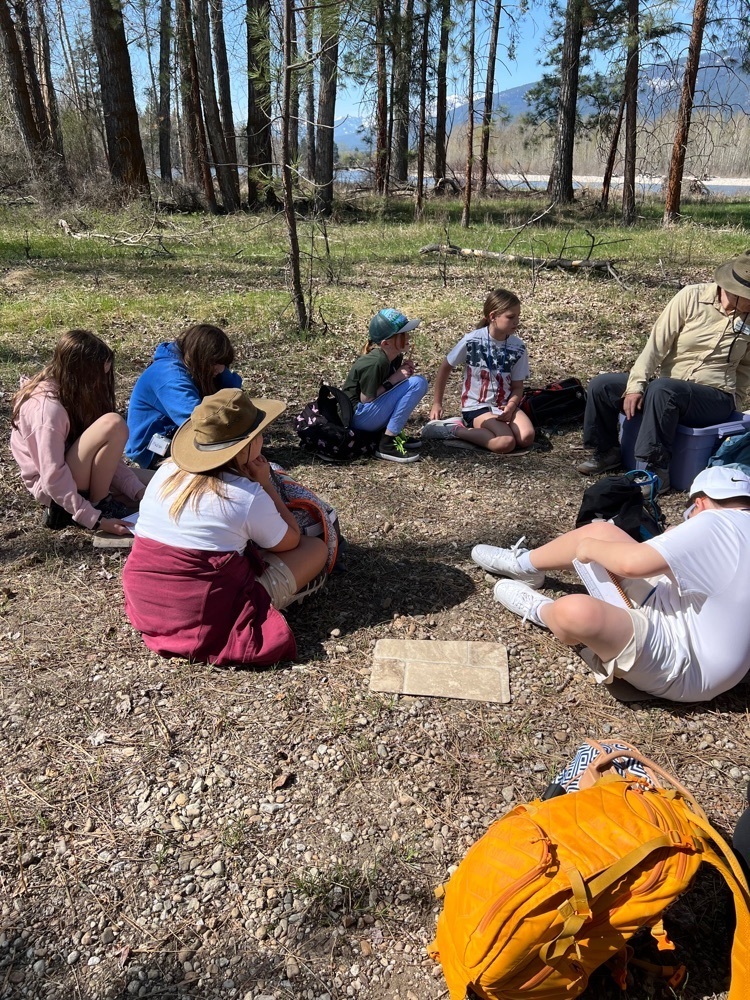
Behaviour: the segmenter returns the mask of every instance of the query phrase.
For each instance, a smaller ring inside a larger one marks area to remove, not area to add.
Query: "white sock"
[[[537,606],[529,612],[528,618],[545,628],[549,629],[549,626],[544,622],[539,613],[541,607],[547,604],[552,604],[554,600],[547,598],[542,598]]]
[[[518,556],[518,565],[520,570],[524,572],[534,572],[538,569],[531,563],[530,552],[526,551]]]

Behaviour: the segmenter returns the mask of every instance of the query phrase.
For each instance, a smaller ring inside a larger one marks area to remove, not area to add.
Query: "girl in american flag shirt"
[[[484,305],[484,325],[463,337],[451,350],[439,369],[435,383],[434,399],[429,421],[422,430],[422,439],[459,439],[499,454],[506,454],[518,448],[527,448],[534,441],[534,429],[530,420],[520,408],[524,382],[529,373],[528,358],[524,342],[516,334],[520,316],[521,301],[514,293],[504,289],[496,289],[487,296]],[[458,364],[464,364],[464,374],[461,396],[461,418],[443,418],[443,396],[451,373]]]

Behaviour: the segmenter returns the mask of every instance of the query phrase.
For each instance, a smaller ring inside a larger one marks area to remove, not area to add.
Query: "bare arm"
[[[444,360],[439,369],[435,381],[433,405],[430,412],[430,420],[440,419],[443,414],[443,399],[448,380],[453,369],[447,360]]]
[[[650,545],[642,543],[633,544],[630,540],[624,541],[607,541],[589,537],[581,540],[576,550],[576,559],[581,562],[597,562],[614,575],[625,578],[640,578],[670,571],[669,565],[661,554]]]
[[[523,380],[515,380],[511,382],[511,393],[506,402],[503,411],[498,418],[502,421],[508,423],[512,422],[521,400],[523,396]]]

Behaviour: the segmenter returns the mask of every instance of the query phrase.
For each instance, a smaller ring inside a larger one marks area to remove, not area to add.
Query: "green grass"
[[[618,223],[616,208],[605,214],[581,204],[551,212],[532,225],[526,224],[545,209],[545,196],[537,194],[474,201],[473,226],[461,230],[459,200],[428,200],[425,221],[414,223],[412,201],[366,199],[342,205],[324,230],[319,223],[299,220],[305,287],[312,290],[313,332],[303,335],[297,328],[289,291],[286,231],[281,215],[223,217],[158,215],[138,204],[113,215],[81,208],[46,217],[34,206],[0,206],[0,380],[11,389],[20,373],[43,364],[60,332],[77,325],[92,328],[116,348],[123,393],[147,362],[157,342],[172,338],[193,321],[210,321],[225,327],[237,345],[241,365],[258,373],[270,389],[278,378],[289,379],[286,389],[306,396],[319,377],[340,378],[363,343],[370,315],[392,303],[425,319],[416,336],[416,355],[433,364],[447,344],[478,321],[486,289],[502,283],[518,289],[524,301],[524,328],[578,330],[583,351],[621,338],[631,354],[646,331],[646,312],[651,320],[673,291],[675,281],[707,279],[716,264],[748,247],[749,203],[729,200],[684,205],[686,221],[670,229],[660,228],[661,204],[649,201],[640,206],[639,222],[628,229]],[[515,253],[532,256],[585,256],[594,241],[593,255],[615,258],[627,289],[604,277],[540,274],[534,282],[531,269],[490,260],[419,255],[420,247],[447,239],[459,246]],[[82,239],[67,237],[57,222],[61,216]],[[295,375],[288,374],[290,353],[302,355]]]

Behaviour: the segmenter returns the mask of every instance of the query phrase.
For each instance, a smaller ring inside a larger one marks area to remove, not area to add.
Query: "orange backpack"
[[[651,927],[660,948],[672,948],[661,925],[662,911],[688,888],[702,862],[713,864],[726,880],[734,895],[737,924],[733,946],[730,1000],[743,1000],[750,995],[750,891],[733,853],[690,794],[660,768],[636,754],[637,758],[681,790],[667,789],[643,780],[606,773],[578,791],[516,807],[496,822],[470,850],[446,886],[444,907],[438,920],[436,939],[427,950],[442,965],[451,1000],[464,1000],[469,986],[481,1000],[548,1000],[577,997],[586,987],[590,973],[609,960],[623,989],[630,936],[643,927]],[[684,970],[668,969],[676,986]]]

